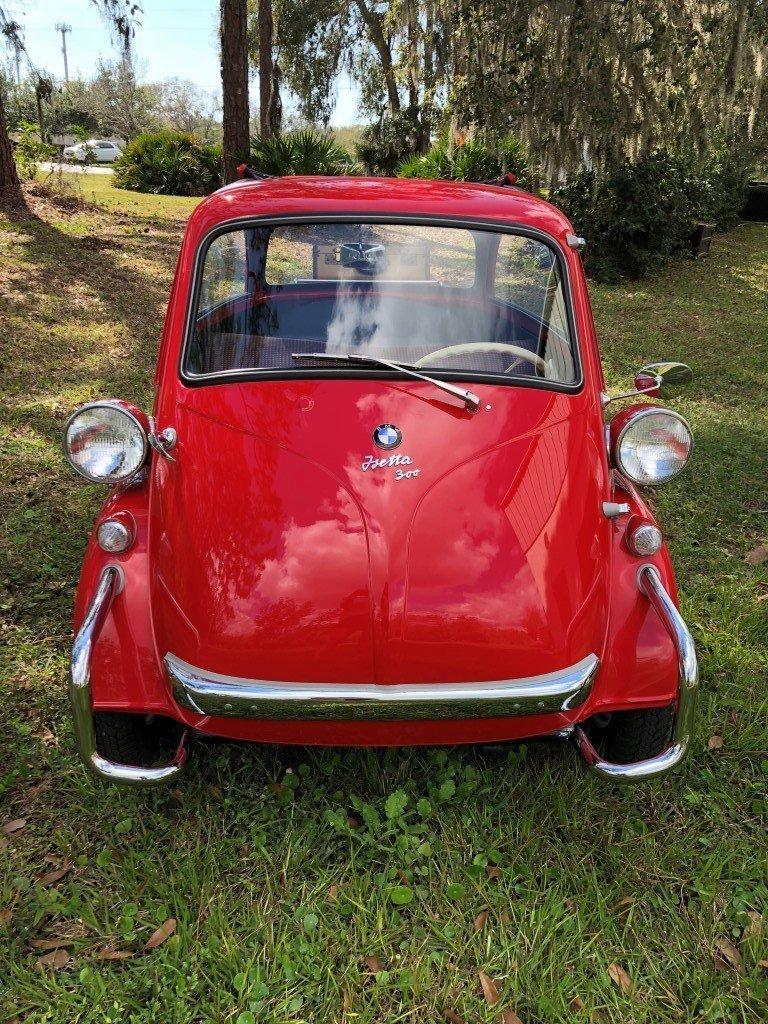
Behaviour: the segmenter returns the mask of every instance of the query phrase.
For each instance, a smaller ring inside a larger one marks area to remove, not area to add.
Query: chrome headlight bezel
[[[621,474],[638,486],[660,486],[677,478],[687,466],[694,448],[694,440],[690,426],[682,415],[665,407],[648,405],[628,409],[619,414],[611,424],[612,448],[613,463]],[[685,458],[674,470],[659,478],[649,479],[641,477],[627,466],[626,453],[622,453],[622,446],[631,430],[635,428],[643,420],[653,416],[667,418],[675,421],[683,427],[688,439],[688,450]]]
[[[67,420],[62,439],[64,454],[68,463],[73,470],[90,482],[112,485],[122,483],[135,477],[146,463],[149,452],[149,424],[146,416],[139,410],[127,403],[120,400],[107,399],[85,403],[74,410]],[[96,409],[106,409],[124,416],[134,428],[136,437],[140,440],[140,448],[138,460],[122,473],[101,474],[90,472],[87,467],[78,463],[72,455],[70,443],[71,431],[78,418],[84,414]]]

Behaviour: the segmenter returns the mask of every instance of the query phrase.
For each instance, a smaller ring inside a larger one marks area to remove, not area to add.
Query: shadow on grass
[[[49,220],[32,214],[11,220],[15,248],[21,260],[35,269],[29,280],[17,283],[17,292],[6,305],[6,312],[25,321],[38,314],[41,328],[51,319],[51,312],[41,308],[46,296],[56,295],[62,300],[53,325],[57,340],[48,346],[39,344],[26,353],[14,338],[7,338],[10,389],[34,397],[35,389],[28,387],[27,375],[44,387],[55,381],[73,389],[84,391],[95,377],[104,376],[114,394],[130,396],[139,382],[151,379],[158,338],[161,330],[180,236],[180,227],[159,229],[143,226],[132,235],[103,236],[100,232],[82,237],[63,230]],[[67,318],[75,322],[88,318],[91,326],[105,331],[127,329],[130,337],[128,350],[109,360],[100,374],[95,372],[88,352],[63,352],[59,333]],[[138,268],[133,253],[138,259],[167,265],[167,273],[153,273]],[[43,417],[35,416],[36,426],[45,436],[51,437]],[[119,222],[133,224],[137,219],[122,214]],[[145,238],[144,230],[151,231],[150,240]],[[111,221],[106,231],[114,230]]]

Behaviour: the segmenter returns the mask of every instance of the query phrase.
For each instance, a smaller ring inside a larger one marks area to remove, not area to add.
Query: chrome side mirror
[[[657,386],[659,391],[669,386],[679,386],[690,383],[693,378],[693,372],[688,365],[676,362],[660,362],[646,365],[638,373],[644,376],[655,377],[658,382]]]
[[[635,375],[634,382],[635,386],[634,390],[614,395],[604,395],[602,401],[603,407],[616,400],[634,397],[642,395],[655,396],[668,387],[676,387],[689,383],[693,378],[693,372],[688,365],[676,362],[661,362],[644,365]]]

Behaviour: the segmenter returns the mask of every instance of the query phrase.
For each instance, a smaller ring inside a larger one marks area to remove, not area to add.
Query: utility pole
[[[22,50],[22,46],[18,40],[13,40],[13,44],[15,65],[16,83],[17,87],[20,87],[21,83],[20,66],[20,62]]]
[[[72,29],[71,25],[59,21],[56,25],[56,31],[60,33],[62,37],[62,51],[64,66],[64,72],[65,84],[68,85],[69,83],[68,60],[67,56],[66,37],[67,33],[71,33]]]

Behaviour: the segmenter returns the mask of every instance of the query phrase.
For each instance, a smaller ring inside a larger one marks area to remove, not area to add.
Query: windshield
[[[517,233],[429,224],[335,223],[250,225],[221,233],[209,243],[198,273],[192,321],[182,369],[188,379],[238,375],[265,375],[310,369],[317,377],[346,367],[346,372],[370,374],[370,366],[342,362],[350,354],[404,362],[428,371],[457,376],[527,379],[528,383],[576,385],[578,368],[560,262],[553,248],[540,239]],[[294,353],[338,355],[340,362],[293,359]]]

